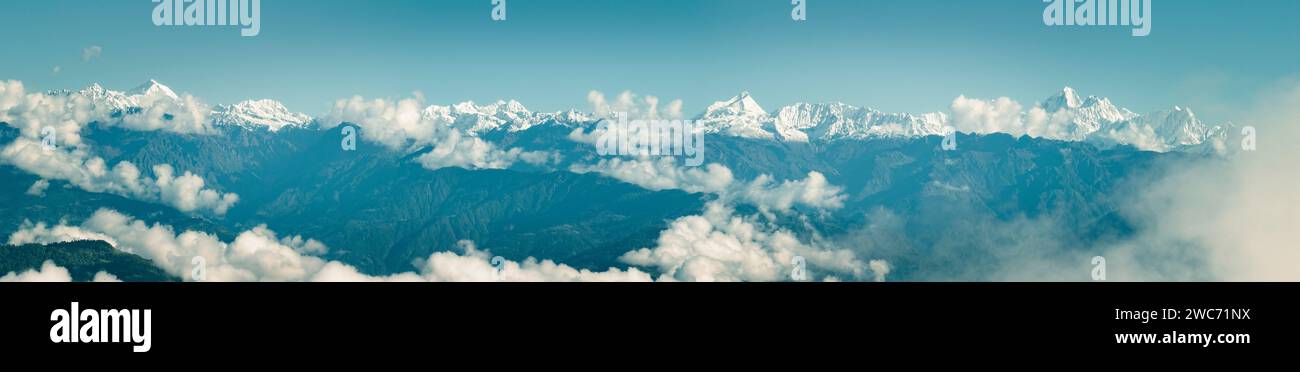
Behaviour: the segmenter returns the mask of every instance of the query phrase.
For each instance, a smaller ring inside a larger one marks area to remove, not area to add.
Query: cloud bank
[[[281,237],[263,225],[240,233],[233,241],[226,242],[211,234],[195,231],[176,232],[171,226],[147,223],[112,210],[101,209],[80,225],[27,223],[9,237],[9,244],[50,243],[83,240],[102,240],[120,250],[146,258],[165,271],[188,281],[246,282],[251,281],[291,282],[298,281],[341,281],[356,282],[403,281],[651,281],[651,275],[635,269],[622,270],[615,268],[600,272],[574,268],[548,260],[526,259],[520,262],[494,257],[467,241],[458,243],[462,252],[437,252],[417,265],[417,271],[384,276],[374,276],[361,273],[351,265],[314,256],[325,252],[329,249],[319,242],[299,236]]]
[[[90,155],[86,150],[80,148],[60,149],[47,149],[40,143],[22,136],[0,150],[0,163],[11,165],[41,177],[43,180],[62,180],[89,192],[114,194],[149,201],[160,202],[184,212],[207,212],[217,215],[224,215],[240,198],[235,193],[222,193],[206,187],[206,183],[202,178],[187,171],[178,176],[170,165],[164,164],[153,166],[153,177],[143,176],[139,168],[129,161],[122,161],[110,167],[102,158]],[[49,186],[47,181],[45,186],[33,185],[30,193],[42,192]]]
[[[797,207],[805,207],[820,210],[832,210],[841,208],[846,197],[841,187],[830,184],[822,173],[812,171],[805,179],[776,182],[770,175],[762,175],[750,181],[737,181],[728,167],[713,162],[703,167],[689,167],[679,166],[675,159],[668,157],[648,158],[611,157],[601,159],[593,164],[573,164],[569,170],[576,173],[596,173],[654,191],[669,190],[681,190],[692,193],[708,193],[717,195],[724,201],[751,204],[766,210],[788,212]]]
[[[683,102],[679,99],[671,101],[660,108],[660,98],[653,96],[640,96],[630,91],[625,91],[621,93],[612,100],[607,99],[604,93],[592,89],[587,96],[588,105],[594,114],[599,117],[611,117],[619,113],[626,113],[629,119],[679,119],[683,117],[682,112]]]
[[[1127,212],[1130,216],[1145,223],[1144,234],[1130,244],[1156,247],[1190,245],[1205,248],[1209,272],[1218,279],[1230,281],[1300,281],[1300,249],[1295,248],[1300,237],[1300,173],[1295,172],[1294,161],[1300,158],[1300,148],[1291,143],[1300,136],[1300,81],[1290,78],[1259,94],[1260,99],[1248,110],[1243,122],[1257,129],[1257,151],[1243,151],[1224,161],[1207,161],[1191,167],[1169,170],[1143,190]],[[1228,145],[1241,149],[1246,138],[1242,136]]]
[[[72,282],[73,280],[69,271],[65,268],[57,265],[51,260],[45,260],[39,268],[25,271],[20,273],[16,272],[12,272],[0,277],[0,283],[9,282]],[[92,278],[91,282],[122,282],[116,276],[104,271],[99,271]]]
[[[676,220],[660,236],[655,247],[630,251],[619,258],[623,262],[638,266],[655,268],[661,275],[660,280],[677,281],[774,281],[797,280],[838,280],[843,279],[883,281],[889,272],[889,265],[883,260],[862,261],[851,250],[839,249],[820,243],[803,243],[791,232],[774,225],[764,225],[757,218],[736,216],[731,208],[720,202],[710,202],[702,215],[682,217]],[[794,271],[799,264],[808,276],[800,279]]]
[[[71,282],[72,278],[68,270],[62,267],[55,265],[52,261],[46,260],[39,269],[28,270],[21,273],[12,272],[4,276],[0,277],[0,282]]]
[[[0,120],[19,130],[20,136],[0,149],[0,164],[8,164],[41,177],[47,183],[43,188],[33,184],[32,193],[36,194],[48,187],[48,180],[62,180],[90,192],[115,194],[150,201],[161,202],[184,212],[208,212],[223,216],[238,200],[238,195],[209,189],[203,179],[189,172],[177,175],[171,165],[161,164],[152,167],[153,177],[142,177],[139,167],[127,160],[109,167],[103,159],[92,154],[94,149],[82,142],[81,133],[89,124],[117,125],[134,130],[165,130],[170,132],[194,134],[207,131],[206,107],[189,95],[176,99],[160,91],[131,97],[130,100],[143,104],[138,113],[123,116],[120,120],[113,117],[118,108],[93,94],[27,94],[21,82],[9,81],[0,84]],[[114,92],[98,91],[111,97]]]
[[[367,100],[358,95],[348,99],[338,100],[327,114],[322,117],[321,123],[329,129],[348,122],[362,127],[361,134],[364,139],[381,145],[393,151],[411,151],[427,146],[433,149],[417,158],[419,162],[427,168],[433,170],[450,167],[470,169],[505,169],[518,162],[540,165],[549,162],[555,155],[550,153],[524,151],[517,148],[503,150],[491,143],[452,127],[451,123],[440,120],[438,116],[425,115],[423,111],[426,106],[421,98],[411,98],[395,101],[379,99]]]

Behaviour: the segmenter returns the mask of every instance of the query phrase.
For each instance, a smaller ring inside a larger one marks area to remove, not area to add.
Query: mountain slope
[[[107,272],[126,282],[173,282],[179,279],[163,271],[147,260],[133,254],[118,251],[107,243],[100,241],[78,241],[44,245],[38,244],[29,244],[17,246],[0,246],[0,275],[12,272],[21,272],[38,268],[47,260],[52,261],[57,265],[68,270],[73,280],[79,282],[91,282],[97,272]]]

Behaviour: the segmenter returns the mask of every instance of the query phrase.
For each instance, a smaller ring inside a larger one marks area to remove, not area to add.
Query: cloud
[[[367,100],[359,96],[355,96],[349,99],[338,100],[327,114],[322,117],[322,124],[332,128],[343,123],[353,123],[363,127],[362,134],[364,138],[394,150],[401,150],[416,145],[433,143],[440,126],[426,120],[421,112],[425,105],[422,100],[410,98],[400,100],[395,102],[381,99]]]
[[[1007,97],[1003,97],[990,101],[968,98],[963,95],[956,98],[950,106],[951,116],[951,125],[960,132],[981,134],[1004,133],[1019,136],[1027,134],[1029,129],[1022,117],[1022,106],[1017,102]]]
[[[887,261],[878,259],[869,261],[869,267],[874,276],[874,281],[879,282],[884,282],[887,276],[891,270],[891,267]]]
[[[51,227],[43,223],[26,223],[8,239],[10,244],[49,243],[82,240],[103,240],[119,250],[133,253],[149,260],[167,272],[187,280],[195,280],[196,269],[202,272],[201,280],[222,282],[253,281],[335,281],[362,282],[397,281],[650,281],[650,275],[635,269],[622,270],[614,268],[601,272],[577,269],[551,261],[528,258],[521,262],[500,259],[466,241],[457,244],[463,252],[436,252],[417,266],[418,271],[382,276],[373,276],[361,273],[356,268],[341,262],[327,260],[311,255],[325,253],[329,249],[319,242],[299,236],[281,237],[263,225],[240,233],[233,241],[225,242],[212,234],[194,231],[176,232],[171,226],[147,223],[112,210],[101,209],[79,225],[74,226],[63,223]]]
[[[99,46],[91,46],[83,49],[81,58],[84,62],[88,62],[101,56],[103,51],[103,48]]]
[[[1165,143],[1165,139],[1161,138],[1154,130],[1151,126],[1137,125],[1133,125],[1129,123],[1110,127],[1105,127],[1090,135],[1090,139],[1103,146],[1125,145],[1129,145],[1142,150],[1165,152],[1170,150],[1170,146]]]
[[[213,134],[213,129],[208,118],[212,111],[210,106],[190,94],[183,94],[173,97],[160,93],[136,96],[135,106],[140,110],[122,116],[121,121],[107,120],[103,122],[110,125],[117,124],[124,128],[139,131],[163,131],[184,134]]]
[[[766,210],[789,211],[798,206],[822,210],[839,209],[846,198],[842,193],[842,188],[829,183],[823,174],[813,171],[805,179],[776,182],[770,175],[762,175],[747,182],[736,181],[731,170],[722,164],[710,163],[703,167],[680,167],[672,157],[649,158],[612,157],[600,159],[596,164],[573,164],[569,170],[576,173],[597,173],[654,191],[669,190],[681,190],[692,193],[708,193],[718,195],[721,199],[731,202],[752,204]]]
[[[40,179],[32,184],[28,189],[25,194],[32,196],[43,197],[45,193],[49,186],[49,181],[44,179]]]
[[[362,138],[395,151],[412,151],[425,146],[432,147],[431,151],[421,155],[417,160],[427,168],[433,170],[450,167],[458,167],[468,169],[505,169],[520,161],[537,165],[545,164],[558,155],[544,152],[530,152],[515,148],[502,150],[493,144],[454,128],[438,116],[424,115],[423,111],[426,106],[420,97],[393,101],[380,99],[366,100],[358,95],[348,99],[338,100],[328,113],[321,118],[322,122],[328,129],[346,122],[362,126]]]
[[[92,277],[92,282],[106,283],[123,282],[114,275],[103,271],[99,271]]]
[[[598,173],[625,182],[637,185],[649,190],[656,191],[677,189],[693,193],[707,193],[720,194],[726,192],[734,180],[733,174],[727,167],[714,163],[701,167],[682,167],[677,165],[675,159],[670,157],[646,158],[635,158],[614,157],[600,159],[597,163],[589,165],[575,164],[570,167],[570,171],[577,173]]]
[[[651,276],[634,268],[625,270],[614,268],[601,272],[577,269],[548,260],[538,260],[530,257],[522,262],[496,259],[493,265],[494,258],[487,252],[479,250],[472,242],[462,241],[457,244],[464,253],[446,252],[433,253],[421,267],[422,276],[428,281],[479,282],[485,281],[536,282],[647,282],[652,280]]]
[[[56,77],[60,75],[62,70],[61,66],[54,66],[51,71],[51,76],[56,76]]]
[[[854,247],[855,252],[889,258],[895,274],[909,280],[1089,281],[1094,256],[1104,257],[1109,281],[1300,281],[1295,262],[1300,262],[1300,252],[1293,243],[1300,240],[1300,193],[1300,175],[1293,171],[1293,159],[1300,158],[1300,149],[1289,143],[1300,135],[1300,82],[1290,78],[1256,97],[1264,97],[1246,108],[1239,122],[1256,128],[1258,151],[1238,151],[1246,137],[1239,129],[1216,147],[1232,147],[1226,156],[1177,156],[1158,163],[1156,167],[1128,175],[1119,189],[1134,191],[1118,195],[1118,212],[1134,232],[1087,243],[1080,241],[1093,232],[1079,230],[1079,225],[1052,215],[1003,219],[966,211],[942,210],[941,214],[910,212],[906,217],[883,212],[870,214],[862,230],[838,239],[841,245]],[[1015,122],[988,102],[968,105],[986,113],[968,116],[1003,125]],[[1152,135],[1146,130],[1113,134],[1131,143],[1141,143]],[[1138,147],[1155,147],[1161,143],[1150,141]],[[917,239],[917,226],[928,231]],[[1124,131],[1132,129],[1113,125],[1112,130]]]
[[[1300,238],[1300,194],[1300,173],[1294,172],[1294,159],[1300,158],[1300,147],[1294,146],[1292,141],[1300,137],[1300,82],[1291,77],[1262,92],[1242,122],[1257,130],[1257,152],[1241,152],[1221,161],[1209,159],[1192,166],[1167,169],[1141,188],[1126,210],[1128,216],[1143,223],[1143,234],[1127,244],[1145,247],[1166,247],[1189,246],[1204,249],[1208,272],[1218,279],[1229,281],[1300,281],[1300,250],[1294,247]],[[1229,145],[1240,148],[1245,137],[1231,132],[1233,140]]]
[[[0,282],[71,282],[72,278],[68,270],[62,267],[55,265],[52,261],[46,260],[39,269],[30,270],[20,273],[12,272],[0,278]]]
[[[8,111],[22,102],[26,96],[24,87],[22,81],[8,80],[6,81],[0,81],[0,121],[7,121],[11,120],[8,116]]]
[[[153,170],[156,178],[152,183],[157,187],[159,198],[165,203],[174,207],[183,212],[190,212],[204,210],[209,210],[218,215],[224,215],[239,199],[238,195],[233,193],[221,193],[214,190],[205,188],[205,180],[187,171],[179,177],[173,177],[174,171],[170,165],[163,164],[154,166]],[[124,163],[130,165],[129,161]]]
[[[84,149],[74,147],[66,149],[47,149],[42,144],[25,137],[19,137],[0,150],[0,163],[9,164],[47,180],[64,180],[88,192],[109,193],[150,201],[158,201],[184,212],[210,212],[217,215],[223,215],[240,199],[235,193],[222,193],[205,187],[203,179],[189,172],[176,177],[171,165],[161,164],[153,167],[154,178],[143,177],[138,167],[127,161],[120,162],[110,168],[102,158],[89,155]]]
[[[65,268],[57,265],[51,260],[45,260],[39,269],[28,270],[21,273],[12,272],[0,278],[0,283],[5,282],[71,282],[73,281],[69,271]],[[99,271],[92,277],[92,282],[122,282],[116,276],[104,271]]]
[[[977,134],[1003,133],[1018,136],[1068,141],[1078,141],[1089,140],[1102,146],[1129,145],[1141,150],[1163,152],[1171,151],[1173,147],[1149,125],[1145,125],[1140,119],[1085,118],[1099,113],[1082,113],[1080,117],[1068,110],[1049,112],[1036,106],[1025,111],[1020,103],[1006,97],[989,100],[976,99],[959,96],[950,105],[951,116],[950,123],[958,132]],[[1080,119],[1098,127],[1091,127],[1075,122]],[[1121,120],[1114,123],[1107,120]]]
[[[592,111],[599,117],[611,117],[619,113],[626,113],[630,119],[682,119],[682,108],[683,104],[680,99],[671,101],[661,108],[659,98],[654,96],[640,96],[630,91],[625,91],[615,97],[612,101],[608,100],[602,92],[593,90],[588,93],[587,100]]]
[[[163,130],[179,133],[203,133],[209,129],[206,123],[207,107],[188,94],[176,100],[162,93],[131,97],[135,103],[143,105],[138,113],[127,115],[119,121],[113,118],[115,107],[90,95],[80,94],[26,94],[22,83],[17,81],[0,82],[0,120],[19,130],[20,136],[0,150],[0,163],[9,164],[48,180],[63,180],[90,192],[104,192],[151,201],[159,201],[185,212],[210,211],[218,216],[223,214],[239,200],[236,194],[219,192],[205,188],[205,181],[189,172],[175,176],[171,165],[161,164],[153,166],[154,178],[142,178],[139,168],[131,162],[123,161],[110,168],[102,158],[92,155],[94,149],[82,142],[81,133],[90,122],[136,130]],[[34,185],[32,191],[44,190]]]
[[[620,256],[620,261],[633,265],[654,268],[662,274],[659,280],[694,281],[776,281],[790,280],[796,265],[802,262],[807,265],[808,279],[837,280],[843,277],[854,279],[874,278],[882,281],[889,271],[885,262],[862,262],[851,250],[839,249],[818,243],[803,243],[791,232],[775,226],[760,224],[755,217],[736,216],[731,208],[720,202],[710,202],[702,215],[682,217],[672,222],[669,228],[661,233],[656,246],[632,251]]]
[[[81,145],[81,131],[90,124],[95,123],[102,127],[118,127],[139,131],[162,131],[181,134],[213,134],[214,130],[207,119],[211,112],[210,107],[192,95],[186,94],[175,97],[159,90],[149,94],[128,96],[119,92],[108,91],[95,85],[85,91],[68,93],[26,93],[22,82],[17,81],[0,82],[0,120],[17,129],[25,136],[31,138],[44,138],[46,128],[54,128],[58,145]]]
[[[432,150],[418,157],[418,161],[426,168],[432,170],[451,167],[458,167],[468,169],[505,169],[520,161],[535,165],[544,165],[559,155],[538,151],[524,151],[519,148],[511,148],[507,150],[503,150],[491,143],[476,137],[463,135],[458,131],[451,131],[434,145]]]
[[[0,84],[0,121],[19,130],[22,135],[29,138],[42,138],[51,133],[44,132],[53,128],[55,137],[60,145],[77,145],[81,143],[80,134],[83,124],[108,118],[110,113],[108,109],[97,109],[90,99],[79,95],[52,95],[41,93],[26,94],[22,81],[7,81]]]
[[[842,188],[829,183],[825,176],[819,172],[813,171],[808,174],[807,178],[800,180],[786,180],[776,184],[770,175],[761,175],[744,186],[738,192],[743,200],[761,207],[783,211],[789,210],[796,205],[801,205],[819,209],[837,209],[841,208],[846,197],[842,192]]]

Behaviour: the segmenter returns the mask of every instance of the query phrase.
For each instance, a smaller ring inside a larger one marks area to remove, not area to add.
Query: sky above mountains
[[[343,96],[404,97],[418,91],[431,103],[516,99],[541,112],[584,107],[588,90],[616,93],[625,90],[681,101],[688,117],[745,89],[767,107],[799,102],[839,101],[894,112],[942,112],[957,95],[986,98],[1005,96],[1032,103],[1068,84],[1085,93],[1109,97],[1140,113],[1186,104],[1210,122],[1232,121],[1255,95],[1281,79],[1295,79],[1300,68],[1300,28],[1289,20],[1300,11],[1300,2],[1281,0],[1238,2],[1204,0],[1154,1],[1152,35],[1132,38],[1129,27],[1053,28],[1042,24],[1043,3],[1036,1],[865,1],[809,0],[807,22],[791,21],[789,0],[697,0],[629,1],[509,0],[507,21],[492,22],[490,0],[436,1],[348,1],[262,0],[261,35],[242,38],[237,28],[159,27],[151,23],[152,1],[53,0],[6,3],[7,13],[20,15],[0,24],[10,58],[0,59],[0,79],[24,80],[29,90],[76,89],[94,82],[125,89],[152,77],[216,105],[266,97],[284,102],[291,110],[317,114]]]

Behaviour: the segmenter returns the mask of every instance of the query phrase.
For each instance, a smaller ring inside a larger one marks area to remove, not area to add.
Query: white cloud
[[[163,164],[152,167],[156,178],[153,183],[157,187],[160,199],[166,204],[171,205],[184,212],[189,212],[201,210],[209,210],[218,215],[224,215],[239,199],[238,195],[233,193],[221,193],[205,187],[205,180],[187,171],[179,177],[173,177],[174,171],[170,165]]]
[[[9,238],[10,244],[47,243],[82,240],[103,240],[120,250],[134,253],[153,262],[167,272],[187,280],[193,279],[195,257],[202,257],[204,280],[221,282],[238,281],[343,281],[356,282],[391,281],[650,281],[651,275],[635,269],[622,270],[614,268],[601,272],[577,269],[547,260],[527,259],[521,262],[498,260],[466,241],[459,243],[462,252],[441,252],[433,254],[418,266],[418,271],[384,276],[373,276],[360,273],[355,267],[336,261],[328,261],[309,254],[324,253],[328,249],[319,242],[299,236],[281,238],[264,225],[240,233],[232,242],[224,242],[212,234],[194,231],[176,233],[171,226],[147,223],[111,210],[101,209],[80,225],[74,226],[64,223],[51,227],[43,223],[27,223]]]
[[[236,193],[221,193],[205,187],[205,181],[188,171],[177,177],[169,164],[153,166],[154,178],[142,177],[140,170],[132,162],[122,161],[110,168],[102,158],[90,156],[83,148],[74,147],[54,149],[46,149],[38,142],[22,136],[0,150],[0,163],[9,164],[47,180],[64,180],[86,191],[99,193],[104,192],[150,201],[158,201],[184,212],[210,212],[217,215],[224,215],[239,199]]]
[[[1109,117],[1091,118],[1081,118],[1097,127],[1092,127],[1079,123],[1075,113],[1068,110],[1049,112],[1036,106],[1024,111],[1021,104],[1007,97],[1002,97],[992,100],[973,99],[961,96],[954,100],[950,107],[952,114],[950,124],[960,132],[976,134],[1002,133],[1019,136],[1067,141],[1091,140],[1102,146],[1130,145],[1141,150],[1163,152],[1172,150],[1167,138],[1162,138],[1151,126]],[[1080,115],[1101,115],[1094,112]]]
[[[137,96],[136,103],[140,111],[122,116],[120,122],[105,119],[104,123],[109,125],[118,124],[124,128],[139,131],[162,131],[185,134],[208,134],[214,132],[208,118],[212,111],[211,107],[190,94],[182,94],[176,98],[160,93]]]
[[[72,278],[69,271],[66,268],[58,266],[52,261],[46,259],[40,268],[21,272],[23,273],[12,272],[0,278],[0,282],[72,282]],[[92,278],[92,282],[122,282],[117,277],[104,271],[99,271]]]
[[[1068,111],[1059,111],[1051,114],[1040,107],[1032,107],[1026,112],[1020,103],[1007,97],[1002,97],[991,100],[968,98],[963,95],[956,98],[950,106],[951,116],[950,123],[958,132],[977,134],[1005,133],[1014,136],[1028,136],[1036,138],[1077,141],[1082,140],[1085,133],[1077,133],[1079,129],[1072,123],[1073,118]]]
[[[503,150],[491,143],[476,137],[464,135],[457,131],[450,131],[446,136],[442,137],[432,150],[418,157],[418,161],[427,169],[434,170],[450,167],[459,167],[467,169],[505,169],[520,161],[535,165],[542,165],[550,162],[552,158],[558,156],[539,151],[535,152],[524,151],[518,148]]]
[[[152,201],[160,201],[186,212],[211,211],[220,216],[239,199],[234,193],[223,194],[204,187],[205,181],[189,172],[174,177],[171,165],[161,164],[153,167],[155,178],[141,178],[141,172],[135,164],[124,161],[109,168],[102,158],[92,155],[93,149],[81,142],[81,133],[89,122],[135,130],[162,130],[178,133],[195,134],[208,132],[207,107],[189,94],[176,99],[159,92],[146,95],[119,98],[139,104],[141,111],[118,120],[111,117],[116,107],[103,99],[83,94],[26,94],[22,83],[17,81],[0,82],[0,120],[19,130],[20,136],[0,150],[0,162],[12,165],[48,180],[64,180],[89,192],[105,192]],[[41,144],[48,140],[54,144],[50,149]]]
[[[112,274],[108,273],[104,271],[98,271],[93,277],[92,282],[106,283],[121,282],[119,278]]]
[[[677,165],[675,159],[669,157],[647,158],[635,158],[614,157],[600,159],[595,165],[573,164],[569,170],[576,173],[597,173],[654,191],[676,189],[694,193],[707,193],[720,194],[726,192],[734,180],[733,174],[727,167],[714,163],[701,167],[682,167]]]
[[[362,134],[364,138],[394,150],[408,149],[413,144],[431,144],[439,127],[434,123],[426,121],[422,114],[424,103],[418,99],[405,99],[394,102],[382,99],[366,100],[358,95],[348,99],[336,101],[330,112],[322,117],[322,124],[331,128],[346,122],[363,126]]]
[[[87,62],[98,58],[102,55],[103,49],[101,46],[92,46],[85,48],[82,52],[82,60]]]
[[[62,267],[55,265],[52,261],[46,260],[39,269],[30,270],[20,273],[12,272],[0,278],[0,282],[71,282],[72,278],[68,270]]]
[[[1136,148],[1143,150],[1163,152],[1171,150],[1169,146],[1165,143],[1165,140],[1155,133],[1154,129],[1150,126],[1128,125],[1122,125],[1114,127],[1103,128],[1092,134],[1089,138],[1105,146],[1122,145],[1130,145]]]
[[[682,217],[674,221],[669,228],[661,233],[655,248],[644,248],[626,253],[619,259],[628,264],[654,268],[662,274],[659,280],[700,281],[775,281],[790,280],[797,257],[802,258],[810,278],[837,279],[841,276],[859,280],[871,277],[883,280],[889,268],[883,261],[862,262],[852,251],[825,246],[820,243],[802,243],[793,233],[775,226],[764,226],[751,217],[735,216],[731,208],[720,202],[710,202],[702,215]]]
[[[54,66],[51,71],[51,76],[56,76],[60,75],[62,71],[62,67],[60,66]]]
[[[10,81],[0,86],[0,121],[19,130],[22,136],[34,139],[44,138],[47,133],[41,132],[47,128],[54,128],[54,136],[59,146],[75,146],[81,144],[81,131],[84,124],[99,121],[106,121],[112,112],[108,108],[97,105],[91,99],[81,95],[53,95],[41,93],[26,94],[22,82]]]
[[[879,282],[884,282],[887,276],[892,269],[892,268],[886,260],[869,260],[869,267],[874,276],[874,281]]]
[[[652,280],[651,276],[634,268],[626,271],[614,268],[601,272],[577,269],[548,260],[527,259],[522,262],[500,260],[494,265],[492,256],[487,252],[479,250],[472,242],[462,241],[458,244],[463,253],[441,252],[432,254],[421,267],[422,276],[428,281],[464,281],[477,282],[498,280],[512,282],[647,282]]]
[[[22,102],[26,96],[24,87],[22,81],[8,80],[6,81],[0,81],[0,121],[6,122],[11,120],[8,115],[8,111]]]
[[[829,183],[823,174],[813,171],[808,174],[807,178],[800,180],[786,180],[778,184],[774,182],[772,177],[768,175],[761,175],[744,186],[738,192],[742,199],[757,206],[783,211],[789,210],[796,205],[801,205],[819,209],[837,209],[843,207],[843,201],[847,198],[842,192],[842,188]]]
[[[44,179],[40,179],[33,183],[28,189],[25,194],[32,196],[43,197],[45,193],[49,186],[49,181]]]
[[[752,204],[767,210],[788,211],[797,206],[801,206],[824,210],[841,208],[846,197],[842,192],[842,188],[833,185],[819,172],[810,172],[807,178],[799,180],[787,180],[777,183],[770,175],[762,175],[748,182],[737,182],[729,168],[720,164],[710,163],[703,167],[680,167],[672,157],[642,158],[614,157],[600,159],[596,164],[574,164],[569,170],[576,173],[597,173],[655,191],[675,189],[695,193],[709,193],[718,195],[723,200]]]
[[[1300,234],[1300,173],[1294,172],[1294,160],[1300,158],[1300,148],[1292,144],[1300,135],[1300,81],[1290,79],[1264,91],[1242,121],[1257,129],[1257,151],[1238,153],[1225,161],[1213,161],[1172,169],[1149,185],[1144,185],[1125,211],[1144,226],[1143,234],[1124,244],[1151,249],[1191,245],[1205,249],[1208,272],[1218,279],[1232,281],[1300,281],[1300,249],[1295,249]],[[1237,131],[1228,145],[1240,149],[1243,136]]]
[[[680,99],[671,101],[661,108],[659,98],[654,96],[640,96],[630,91],[625,91],[620,94],[612,101],[608,100],[602,92],[593,90],[588,93],[587,100],[592,111],[599,117],[610,117],[618,113],[626,113],[629,118],[636,119],[682,119],[682,108],[683,104]]]
[[[951,123],[959,132],[980,134],[999,133],[1006,133],[1016,136],[1024,135],[1029,131],[1022,119],[1022,106],[1017,102],[1006,97],[1002,97],[991,101],[967,98],[963,95],[956,98],[951,104],[950,109],[952,113]]]
[[[211,112],[210,107],[192,95],[173,96],[163,91],[155,91],[148,94],[130,96],[97,88],[99,92],[81,93],[26,93],[22,82],[16,81],[0,82],[0,120],[20,130],[23,136],[30,138],[43,138],[43,128],[54,128],[59,146],[81,146],[81,131],[92,122],[104,127],[119,126],[126,129],[141,131],[161,131],[183,134],[212,134],[213,130],[208,119]],[[130,113],[113,117],[124,108],[131,108]]]
[[[333,127],[346,122],[362,126],[361,134],[363,138],[396,151],[409,151],[425,146],[433,147],[431,151],[420,156],[417,160],[427,168],[434,170],[449,167],[458,167],[468,169],[505,169],[520,161],[532,164],[545,164],[557,155],[544,152],[530,152],[515,148],[502,150],[493,144],[454,128],[448,123],[423,113],[425,105],[420,97],[393,101],[379,99],[369,100],[356,96],[349,99],[337,100],[330,112],[321,119],[324,126]]]

